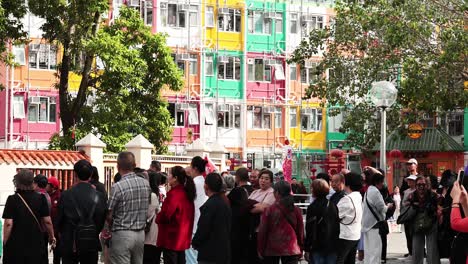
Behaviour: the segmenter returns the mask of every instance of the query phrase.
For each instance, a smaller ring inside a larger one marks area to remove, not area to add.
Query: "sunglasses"
[[[417,187],[424,187],[427,185],[425,184],[416,184]]]

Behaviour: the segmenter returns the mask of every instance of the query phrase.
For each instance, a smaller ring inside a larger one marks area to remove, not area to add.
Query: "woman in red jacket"
[[[196,194],[195,186],[192,178],[187,175],[184,168],[180,166],[174,166],[170,171],[168,178],[168,183],[171,188],[166,197],[161,210],[157,216],[156,221],[159,231],[157,241],[157,246],[163,249],[164,264],[180,264],[185,263],[185,250],[190,247],[194,220],[194,201]]]
[[[462,218],[460,210],[464,210],[465,216],[468,212],[468,196],[467,192],[464,187],[460,185],[458,181],[456,181],[453,186],[453,188],[451,192],[451,196],[453,200],[452,204],[451,217],[451,228],[455,231],[463,233],[465,236],[468,232],[468,217]],[[468,264],[468,249],[465,248],[466,260],[466,264]],[[460,262],[455,262],[458,263]]]

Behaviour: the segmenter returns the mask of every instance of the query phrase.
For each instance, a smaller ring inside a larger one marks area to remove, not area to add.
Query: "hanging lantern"
[[[330,154],[333,157],[337,159],[342,158],[344,156],[344,152],[340,149],[335,149],[331,151]]]
[[[401,151],[397,149],[392,149],[394,150],[391,150],[389,154],[391,158],[398,159],[402,157],[402,153]]]

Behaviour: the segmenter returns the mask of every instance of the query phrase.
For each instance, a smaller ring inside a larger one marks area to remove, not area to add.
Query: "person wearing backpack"
[[[99,241],[99,234],[104,225],[106,214],[106,203],[105,196],[100,192],[95,189],[89,181],[92,174],[92,165],[86,160],[80,160],[74,164],[75,179],[78,181],[72,188],[62,193],[58,206],[57,226],[61,240],[60,248],[63,264],[73,264],[77,263],[86,264],[96,264],[98,261],[98,253],[101,249],[101,245]]]
[[[326,198],[329,193],[329,185],[324,179],[317,179],[312,182],[312,195],[315,197],[314,202],[309,205],[307,209],[306,224],[306,236],[304,245],[305,257],[306,259],[315,264],[335,264],[337,257],[337,249],[336,245],[338,241],[340,229],[339,225],[338,210],[335,204]]]

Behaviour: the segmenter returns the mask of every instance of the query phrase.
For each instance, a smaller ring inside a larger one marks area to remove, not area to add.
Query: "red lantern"
[[[311,180],[315,180],[316,177],[315,174],[317,170],[315,167],[312,167],[310,171],[312,172],[312,175],[310,177]]]
[[[344,156],[344,152],[342,150],[338,149],[335,149],[331,151],[330,154],[333,157],[338,159],[343,157]]]
[[[391,150],[389,154],[391,158],[393,158],[398,159],[402,157],[402,153],[401,151],[397,149],[392,149],[394,150]]]

